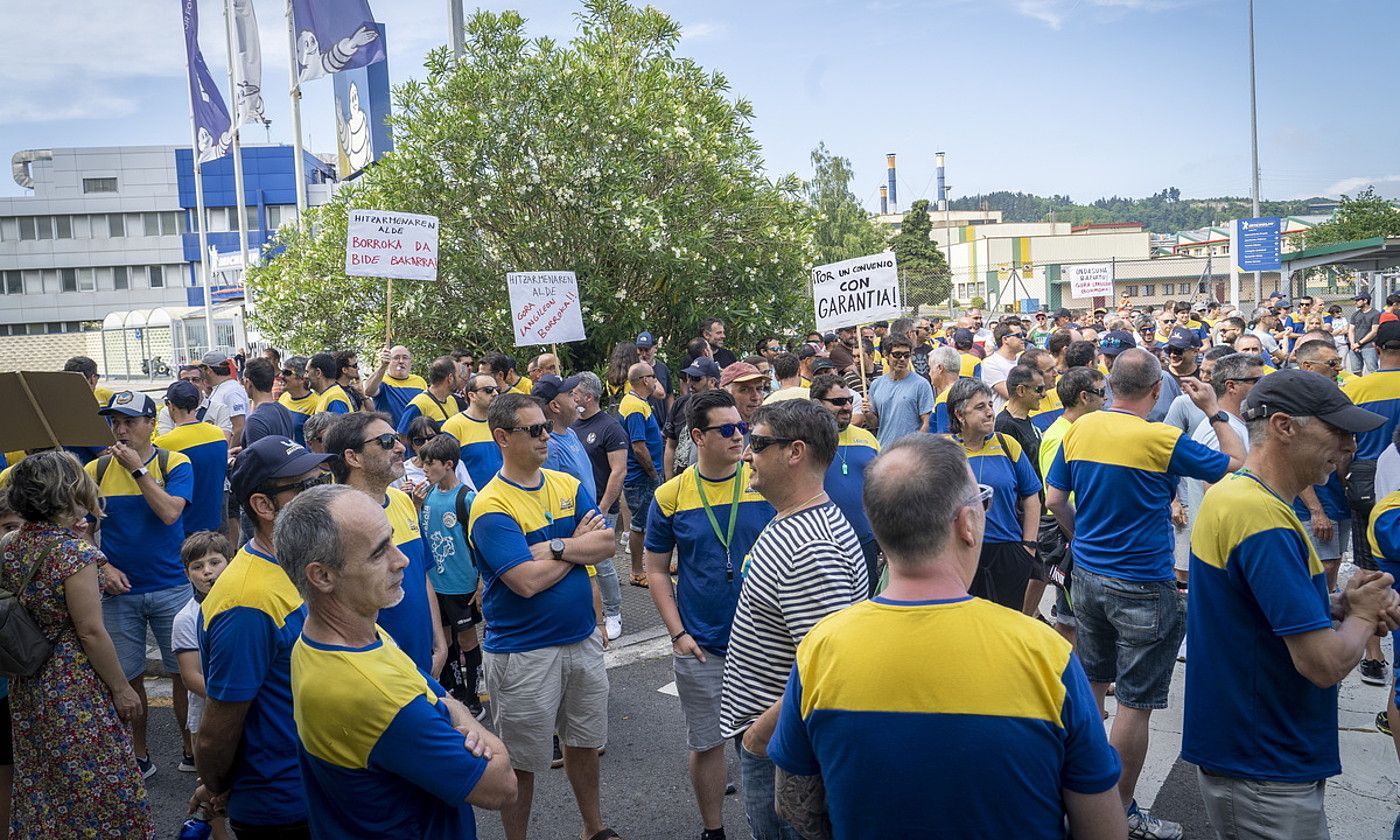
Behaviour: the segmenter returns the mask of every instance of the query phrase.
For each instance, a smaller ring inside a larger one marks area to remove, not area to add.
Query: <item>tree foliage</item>
[[[813,149],[810,156],[814,172],[812,179],[804,185],[805,196],[815,212],[813,227],[813,243],[816,250],[816,263],[823,264],[878,253],[887,247],[885,233],[871,219],[849,187],[853,174],[849,159],[831,154],[823,143]]]
[[[900,231],[891,240],[890,245],[896,255],[901,286],[904,290],[905,307],[912,309],[921,305],[930,305],[947,300],[951,290],[951,276],[945,256],[930,238],[932,226],[929,216],[929,201],[922,199],[915,201],[903,218]]]
[[[963,197],[950,202],[953,210],[1001,210],[1006,222],[1034,222],[1051,220],[1075,224],[1133,222],[1144,224],[1151,232],[1168,233],[1205,227],[1225,220],[1252,216],[1250,199],[1233,197],[1201,199],[1182,199],[1178,188],[1168,187],[1149,197],[1138,199],[1116,196],[1098,199],[1087,205],[1077,204],[1067,195],[1041,196],[1019,192],[999,191],[981,195]],[[1307,201],[1262,201],[1261,214],[1265,216],[1299,215],[1308,212]]]
[[[795,175],[772,181],[764,175],[749,102],[731,96],[726,78],[674,54],[681,30],[667,15],[618,0],[589,0],[579,15],[579,34],[567,44],[526,37],[524,20],[515,12],[477,12],[467,24],[465,56],[459,61],[444,47],[428,54],[425,77],[394,89],[394,151],[308,214],[309,227],[279,233],[283,254],[249,277],[258,300],[257,325],[278,343],[302,352],[337,346],[372,348],[384,341],[385,282],[344,276],[346,213],[351,208],[426,213],[440,217],[438,283],[395,282],[393,302],[394,337],[422,356],[453,347],[510,349],[513,345],[504,275],[513,270],[574,270],[579,280],[588,342],[570,347],[576,364],[595,364],[614,343],[646,327],[677,348],[696,333],[703,316],[725,317],[734,345],[754,332],[805,322],[811,315],[804,280],[812,260],[810,216]]]
[[[1339,208],[1332,219],[1315,226],[1305,233],[1306,247],[1365,239],[1380,236],[1395,237],[1400,236],[1400,209],[1383,197],[1377,195],[1372,187],[1368,187],[1354,197],[1342,196]]]

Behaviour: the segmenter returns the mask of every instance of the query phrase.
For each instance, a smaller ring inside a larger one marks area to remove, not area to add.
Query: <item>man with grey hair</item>
[[[1127,827],[1115,789],[1121,766],[1108,743],[1088,683],[1070,644],[1042,623],[967,594],[977,568],[986,521],[985,500],[959,445],[947,436],[913,435],[897,441],[869,465],[864,490],[865,506],[888,563],[889,587],[878,597],[823,619],[806,635],[788,682],[770,754],[777,767],[777,809],[804,836],[902,837],[920,834],[935,823],[946,836],[1063,835],[1066,817],[1075,838],[1123,838]],[[952,763],[925,762],[917,772],[881,773],[872,768],[906,766],[909,754],[957,754],[971,759]],[[967,673],[963,656],[974,649],[986,667]],[[1026,727],[1039,728],[1052,720],[1047,739],[1025,739]],[[820,695],[820,712],[803,699]],[[967,698],[998,698],[989,706]]]
[[[309,829],[314,836],[476,836],[472,805],[497,810],[516,800],[517,787],[506,746],[414,663],[375,622],[379,614],[401,602],[408,559],[397,549],[394,530],[371,498],[347,486],[323,486],[307,491],[285,507],[273,533],[281,565],[306,603],[306,617],[291,654],[292,700],[300,745]],[[356,720],[354,730],[346,730],[346,719]]]
[[[930,420],[929,431],[940,434],[948,434],[950,427],[947,406],[947,397],[952,385],[959,380],[962,363],[961,354],[954,347],[943,345],[933,349],[929,357],[932,388],[936,394],[933,414]]]
[[[744,578],[732,626],[721,695],[721,730],[725,739],[741,735],[740,763],[745,810],[753,836],[759,840],[777,840],[792,831],[774,812],[773,764],[766,756],[767,744],[775,726],[785,682],[795,659],[797,645],[820,618],[865,599],[869,581],[860,542],[845,516],[824,491],[825,475],[838,447],[837,421],[828,411],[811,401],[790,400],[757,409],[744,458],[751,467],[750,485],[771,503],[777,514],[757,538],[738,571]],[[906,338],[892,334],[886,343],[908,345]]]
[[[325,453],[324,438],[326,433],[339,415],[327,412],[323,412],[309,415],[301,429],[305,446],[312,451],[318,453]]]
[[[1172,670],[1184,629],[1184,604],[1173,577],[1173,536],[1169,510],[1179,477],[1188,476],[1215,483],[1243,462],[1244,448],[1208,385],[1190,377],[1180,383],[1217,430],[1223,452],[1212,451],[1182,434],[1182,430],[1146,420],[1164,388],[1161,366],[1154,354],[1134,347],[1117,355],[1109,381],[1114,393],[1113,410],[1090,413],[1071,425],[1047,475],[1047,503],[1063,530],[1073,539],[1074,564],[1072,587],[1078,629],[1076,646],[1100,706],[1110,685],[1116,683],[1117,712],[1110,739],[1124,760],[1119,794],[1127,812],[1132,838],[1180,838],[1181,827],[1140,811],[1133,796],[1147,750],[1151,711],[1167,706]]]

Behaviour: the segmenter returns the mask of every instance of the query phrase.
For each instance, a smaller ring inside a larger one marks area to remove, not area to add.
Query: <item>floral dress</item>
[[[0,561],[0,581],[7,589],[18,585],[35,558],[48,546],[59,541],[19,599],[54,646],[52,656],[33,677],[10,679],[14,758],[13,806],[10,838],[153,838],[155,833],[147,793],[135,760],[130,733],[119,719],[111,695],[95,671],[79,639],[67,609],[63,582],[86,566],[104,560],[99,550],[70,532],[47,524],[26,523],[15,535]]]

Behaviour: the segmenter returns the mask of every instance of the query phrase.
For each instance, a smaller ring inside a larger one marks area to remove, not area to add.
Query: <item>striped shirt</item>
[[[820,619],[866,598],[868,579],[860,543],[846,518],[834,503],[828,502],[770,522],[756,540],[741,566],[743,582],[734,618],[724,670],[720,725],[726,739],[743,731],[761,714],[782,696],[796,656],[797,644]]]

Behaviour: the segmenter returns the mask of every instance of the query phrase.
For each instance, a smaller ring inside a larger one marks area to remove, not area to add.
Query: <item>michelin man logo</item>
[[[299,78],[302,82],[321,78],[343,70],[361,48],[373,42],[379,37],[378,32],[367,26],[362,25],[351,35],[340,40],[328,50],[323,52],[316,36],[312,31],[304,30],[298,34],[298,50]]]
[[[337,106],[337,129],[339,142],[348,160],[349,172],[357,172],[373,162],[373,151],[368,117],[362,106],[358,84],[352,82],[349,86],[349,113],[348,120]]]

